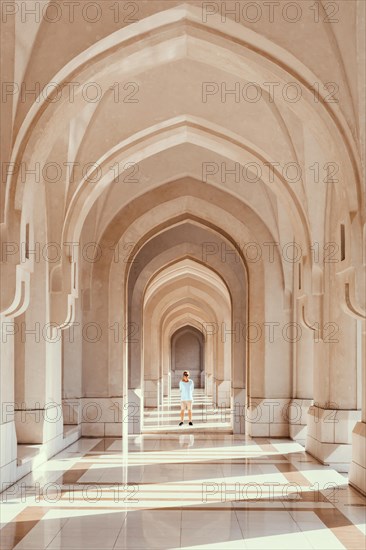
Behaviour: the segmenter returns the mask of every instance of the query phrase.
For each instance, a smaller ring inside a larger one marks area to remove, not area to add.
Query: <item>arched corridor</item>
[[[1,264],[1,442],[0,470],[5,519],[0,534],[5,549],[72,548],[149,548],[211,548],[364,548],[362,513],[366,491],[366,318],[364,149],[365,22],[366,4],[360,0],[275,2],[172,0],[79,0],[4,0],[1,4],[2,139]],[[253,498],[236,492],[236,483],[261,487],[261,496]],[[133,485],[139,494],[137,508],[117,492]],[[287,499],[292,482],[301,491],[298,507]],[[46,485],[56,500],[34,497]],[[229,483],[234,497],[218,495]],[[202,501],[203,486],[213,501]],[[280,483],[280,494],[266,486]],[[269,510],[278,517],[267,524]],[[81,488],[90,483],[90,498]],[[326,483],[334,484],[335,500]],[[97,538],[100,525],[106,539]]]

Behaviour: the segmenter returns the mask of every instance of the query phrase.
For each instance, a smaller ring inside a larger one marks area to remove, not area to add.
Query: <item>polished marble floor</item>
[[[176,430],[176,434],[130,436],[128,458],[122,455],[121,439],[81,439],[2,493],[0,544],[1,550],[84,549],[104,550],[115,549],[258,549],[365,549],[365,520],[366,500],[347,484],[347,478],[331,468],[321,465],[304,451],[300,445],[290,440],[258,438],[221,434],[184,433]]]

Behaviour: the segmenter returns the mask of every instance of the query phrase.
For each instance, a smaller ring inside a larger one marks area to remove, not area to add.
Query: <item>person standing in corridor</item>
[[[188,379],[190,375],[189,371],[184,371],[182,381],[181,379],[179,385],[181,400],[181,410],[180,414],[181,420],[179,426],[183,426],[184,420],[185,410],[189,411],[188,412],[189,425],[193,427],[192,416],[192,409],[193,397],[194,385],[193,380]]]

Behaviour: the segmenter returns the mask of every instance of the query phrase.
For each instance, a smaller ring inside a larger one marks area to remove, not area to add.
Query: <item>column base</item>
[[[288,407],[287,414],[289,425],[289,434],[290,438],[297,442],[305,447],[307,434],[307,416],[309,408],[313,403],[313,399],[292,399]]]
[[[357,421],[361,419],[361,411],[356,410],[324,409],[313,405],[309,408],[308,415],[308,425],[305,450],[323,464],[329,465],[339,472],[348,472],[352,458],[352,431]]]
[[[233,399],[232,418],[233,434],[245,434],[245,421],[246,399],[246,388],[233,388]]]
[[[63,424],[62,405],[54,403],[48,407],[36,409],[19,409],[14,411],[14,416],[17,440],[17,444],[44,444],[56,437],[63,434]]]
[[[246,427],[246,432],[253,437],[289,437],[289,427],[288,410],[290,403],[290,399],[286,398],[270,398],[250,397],[248,406],[245,411]]]
[[[221,407],[226,408],[231,407],[231,382],[223,380],[216,380],[216,405],[219,409]]]
[[[15,482],[17,478],[17,443],[15,425],[14,419],[0,425],[0,432],[2,444],[2,451],[0,455],[0,492],[6,489],[6,487]]]
[[[128,412],[123,409],[122,397],[82,397],[84,398],[67,399],[63,399],[64,425],[81,425],[81,432],[83,437],[121,437],[122,433],[122,421]]]
[[[142,393],[142,389],[128,389],[128,410],[124,409],[122,422],[128,422],[128,434],[140,434],[142,427],[143,404]]]
[[[171,375],[170,370],[163,378],[163,389],[164,387],[163,393],[163,397],[168,397],[168,399],[170,395],[171,383]]]
[[[158,393],[160,388],[157,380],[144,380],[144,406],[148,408],[158,408],[159,397]]]
[[[63,417],[64,425],[77,425],[81,424],[81,398],[62,398],[62,405]]]
[[[352,459],[349,474],[349,484],[366,496],[366,423],[361,421],[356,423],[352,433]]]
[[[57,435],[53,438],[42,444],[33,445],[21,444],[16,446],[15,429],[14,425],[14,433],[11,443],[11,451],[6,458],[11,458],[10,462],[1,466],[0,471],[0,493],[18,481],[51,458],[53,456],[69,446],[81,437],[81,431],[79,426],[74,429]],[[15,494],[19,487],[15,485],[13,494]],[[21,483],[26,484],[23,480]]]
[[[205,395],[211,397],[213,396],[213,379],[212,374],[206,374],[205,379]]]

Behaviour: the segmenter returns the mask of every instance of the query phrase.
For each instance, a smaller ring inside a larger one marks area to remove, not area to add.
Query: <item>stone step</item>
[[[63,433],[63,437],[64,439],[70,436],[79,432],[80,428],[80,426],[78,425],[64,425]]]
[[[17,466],[21,466],[25,464],[30,461],[37,456],[40,452],[42,445],[21,444],[17,444]]]

